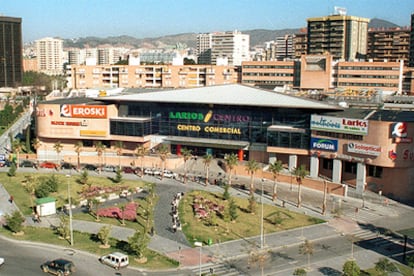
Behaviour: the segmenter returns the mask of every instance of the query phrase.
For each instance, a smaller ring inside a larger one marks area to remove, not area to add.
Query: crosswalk
[[[372,222],[385,217],[385,215],[379,212],[372,209],[366,208],[361,208],[355,209],[349,208],[345,208],[343,211],[342,215],[349,217],[357,221],[367,223]]]
[[[192,270],[193,274],[192,275],[203,275],[208,276],[212,275],[223,276],[241,276],[246,275],[232,266],[228,264],[224,263],[220,263],[214,264],[215,263],[210,263],[201,267],[201,274],[200,273],[200,268],[196,268]]]

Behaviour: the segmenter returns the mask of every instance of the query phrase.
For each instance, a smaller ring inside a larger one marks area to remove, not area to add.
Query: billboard
[[[315,149],[329,151],[336,152],[338,149],[338,141],[336,140],[321,138],[317,138],[311,137],[311,149]]]
[[[106,119],[107,117],[107,106],[101,105],[78,105],[68,104],[64,104],[60,106],[60,116],[62,117],[73,118],[81,118],[102,119]]]
[[[359,143],[353,142],[351,143],[349,143],[347,148],[348,152],[356,153],[361,154],[368,155],[379,156],[381,153],[381,147],[377,145],[372,145]]]
[[[359,135],[368,135],[368,121],[366,120],[345,118],[336,117],[320,115],[311,115],[311,120],[310,124],[311,130],[318,130],[322,131],[343,133]]]

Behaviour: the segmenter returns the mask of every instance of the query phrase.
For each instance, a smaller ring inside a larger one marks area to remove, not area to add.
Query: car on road
[[[48,261],[46,262],[41,265],[41,268],[43,272],[52,274],[60,276],[64,276],[71,275],[76,271],[74,263],[72,261],[64,259],[54,259],[56,260]]]
[[[126,166],[127,167],[122,167],[122,171],[125,173],[131,174],[135,174],[136,172],[134,168]]]
[[[56,163],[50,162],[44,162],[42,163],[41,163],[39,167],[42,168],[53,169],[57,169],[58,165]]]
[[[99,261],[103,264],[105,264],[112,267],[116,269],[120,269],[121,268],[126,267],[130,264],[129,263],[128,255],[118,252],[114,252],[103,256],[99,258]]]
[[[117,169],[118,168],[112,165],[107,165],[102,167],[102,171],[107,172],[116,172]]]
[[[98,170],[98,167],[92,164],[84,164],[82,167],[83,170],[96,171]]]
[[[71,170],[72,169],[76,169],[76,166],[74,164],[66,162],[64,162],[63,164],[62,162],[61,168],[63,169],[67,169]]]

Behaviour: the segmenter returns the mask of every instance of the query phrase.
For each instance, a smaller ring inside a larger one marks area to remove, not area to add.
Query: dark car
[[[65,259],[57,259],[55,260],[46,262],[41,265],[41,269],[45,272],[50,273],[56,275],[62,276],[71,275],[74,271],[75,273],[75,266],[73,262]]]
[[[125,173],[132,174],[136,174],[136,172],[134,168],[130,167],[126,166],[128,167],[122,167],[122,171]]]
[[[85,164],[83,167],[83,169],[87,170],[94,171],[98,170],[98,167],[92,164]]]
[[[20,163],[19,167],[34,168],[36,167],[36,164],[33,162],[29,160],[24,160]]]
[[[61,168],[63,169],[67,169],[71,170],[72,169],[76,169],[76,166],[70,163],[66,162],[64,162],[63,164],[62,162]]]

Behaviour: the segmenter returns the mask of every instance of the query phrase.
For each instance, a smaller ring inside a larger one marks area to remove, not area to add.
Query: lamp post
[[[262,249],[264,245],[264,227],[263,222],[264,218],[263,205],[263,186],[265,179],[262,178],[261,185],[261,227],[260,244],[260,248]]]
[[[198,247],[199,247],[199,276],[203,275],[201,273],[201,263],[202,247],[203,246],[202,242],[195,242],[194,245]]]
[[[72,215],[72,207],[71,202],[70,187],[70,183],[69,181],[70,175],[66,175],[67,179],[68,192],[68,196],[69,212],[69,219],[70,241],[70,245],[73,246],[73,232]]]

